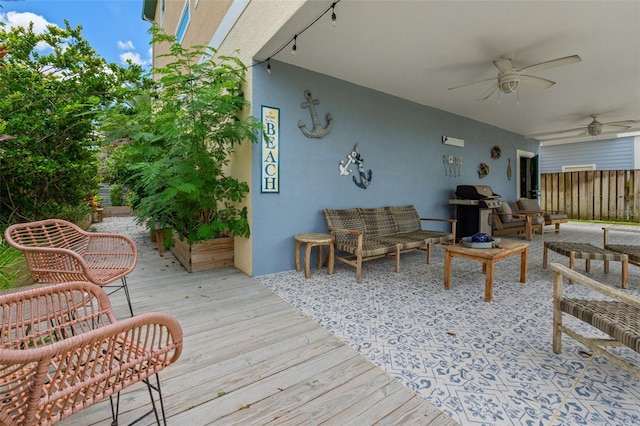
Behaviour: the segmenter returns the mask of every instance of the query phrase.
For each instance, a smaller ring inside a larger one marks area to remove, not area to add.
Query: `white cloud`
[[[33,29],[36,34],[40,34],[46,32],[48,25],[58,26],[56,24],[48,22],[43,16],[35,14],[31,12],[9,12],[4,14],[0,12],[0,21],[5,23],[9,28],[18,27],[23,27],[28,28],[30,22],[33,22]]]
[[[142,59],[142,58],[139,53],[135,52],[126,52],[121,54],[120,53],[119,57],[122,63],[125,64],[127,63],[127,60],[129,60],[134,64],[140,65],[143,66],[148,65],[149,61]]]
[[[120,50],[135,50],[135,47],[132,41],[128,41],[124,42],[122,41],[118,41],[117,43],[119,51]]]

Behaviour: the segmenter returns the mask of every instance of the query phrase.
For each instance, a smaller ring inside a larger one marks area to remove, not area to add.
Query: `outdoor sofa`
[[[400,253],[418,249],[427,251],[426,262],[430,263],[432,245],[442,243],[455,242],[456,219],[421,218],[412,204],[406,206],[390,206],[375,208],[356,208],[339,210],[329,209],[323,209],[328,229],[334,239],[336,254],[335,259],[356,268],[356,282],[361,282],[362,262],[383,257],[395,257],[397,273],[400,269]],[[422,229],[422,221],[446,222],[450,224],[451,232]]]

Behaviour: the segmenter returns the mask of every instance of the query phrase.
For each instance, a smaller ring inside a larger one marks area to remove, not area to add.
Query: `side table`
[[[333,238],[330,234],[318,233],[306,233],[295,235],[296,244],[295,259],[296,271],[301,272],[300,259],[300,250],[302,243],[306,244],[305,255],[305,277],[310,278],[310,256],[312,247],[317,246],[318,248],[318,259],[317,266],[319,269],[322,265],[323,253],[323,246],[329,246],[329,254],[327,260],[328,274],[333,274],[334,266],[334,249]]]

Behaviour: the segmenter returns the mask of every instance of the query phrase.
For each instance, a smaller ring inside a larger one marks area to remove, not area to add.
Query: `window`
[[[184,36],[190,20],[190,11],[189,0],[185,1],[185,6],[176,32],[176,36],[178,43],[182,43]]]
[[[576,165],[562,166],[562,172],[568,172],[587,171],[592,171],[596,170],[596,165],[594,164],[586,164],[582,165]]]

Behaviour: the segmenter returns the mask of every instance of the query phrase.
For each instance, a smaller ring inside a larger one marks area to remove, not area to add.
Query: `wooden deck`
[[[169,252],[161,258],[144,234],[130,234],[137,242],[141,255],[137,267],[128,280],[134,312],[163,311],[176,316],[185,331],[184,351],[180,360],[160,373],[168,425],[240,424],[245,425],[280,424],[327,424],[346,425],[395,424],[450,425],[457,423],[388,375],[353,349],[349,347],[253,279],[233,268],[227,268],[209,272],[186,273]],[[119,423],[127,425],[150,408],[147,388],[138,385],[122,392]],[[110,424],[110,403],[106,401],[87,409],[63,422],[64,425]],[[128,315],[124,294],[118,292],[110,296],[119,317]],[[150,415],[137,424],[155,424]],[[100,230],[109,230],[106,223]]]

